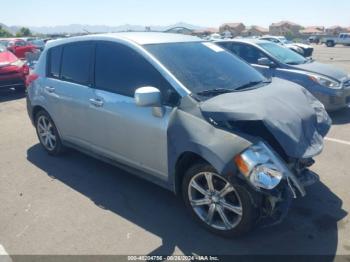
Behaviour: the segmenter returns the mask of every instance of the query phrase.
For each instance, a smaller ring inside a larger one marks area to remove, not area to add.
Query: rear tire
[[[37,135],[41,144],[47,152],[49,154],[55,156],[62,154],[64,151],[64,147],[62,144],[61,139],[58,132],[56,127],[53,121],[47,112],[43,110],[40,110],[35,116],[35,124]]]
[[[194,219],[202,226],[208,230],[218,235],[225,237],[232,237],[241,235],[250,231],[255,224],[258,212],[256,209],[248,191],[246,188],[225,177],[221,176],[212,166],[205,162],[199,162],[188,169],[184,176],[182,187],[182,193],[186,208]]]

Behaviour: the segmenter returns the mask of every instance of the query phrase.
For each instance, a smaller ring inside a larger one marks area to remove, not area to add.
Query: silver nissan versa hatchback
[[[293,83],[279,79],[268,80],[248,64],[215,44],[190,36],[161,33],[121,33],[76,37],[50,42],[41,55],[34,72],[27,79],[28,88],[27,101],[28,112],[43,148],[51,155],[58,155],[67,147],[71,147],[118,166],[164,187],[182,196],[185,206],[196,220],[210,231],[225,236],[232,236],[247,232],[254,226],[272,224],[281,221],[286,214],[291,200],[305,195],[305,186],[317,181],[317,175],[307,169],[314,163],[313,158],[323,150],[323,138],[329,130],[331,122],[322,105],[305,89]]]

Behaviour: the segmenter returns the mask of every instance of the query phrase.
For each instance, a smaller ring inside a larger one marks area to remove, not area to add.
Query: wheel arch
[[[191,151],[186,151],[181,154],[178,158],[175,165],[174,190],[177,195],[181,195],[181,187],[184,175],[187,170],[194,164],[200,161],[206,162],[209,163],[208,161],[198,154]]]
[[[34,125],[35,124],[36,116],[39,111],[44,111],[51,116],[49,113],[43,106],[39,105],[35,105],[34,107],[33,105],[32,114],[31,116],[33,120]]]
[[[45,111],[47,113],[54,123],[58,133],[61,139],[62,139],[62,135],[61,131],[54,118],[50,113],[44,106],[40,105],[34,105],[32,110],[31,115],[32,122],[35,127],[36,123],[36,115],[41,111]]]
[[[233,175],[236,173],[237,169],[235,165],[233,160],[228,162],[229,161],[223,161],[223,159],[208,148],[202,145],[197,144],[195,148],[198,149],[193,151],[194,147],[190,149],[185,150],[178,156],[174,165],[174,170],[172,174],[172,180],[174,192],[177,194],[181,193],[182,182],[184,175],[189,168],[195,164],[199,162],[204,162],[210,165],[216,170],[218,174],[224,176],[229,175]]]

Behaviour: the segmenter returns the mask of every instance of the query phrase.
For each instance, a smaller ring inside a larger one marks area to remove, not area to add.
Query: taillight
[[[29,66],[26,64],[24,64],[22,68],[23,69],[23,73],[24,75],[28,75],[30,70]]]
[[[29,75],[26,77],[26,87],[28,88],[32,83],[34,81],[39,77],[37,74],[34,73]]]

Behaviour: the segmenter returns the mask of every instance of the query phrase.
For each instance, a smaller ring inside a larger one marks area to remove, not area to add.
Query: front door
[[[171,111],[176,109],[169,105],[164,105],[165,113],[163,117],[157,117],[153,115],[151,107],[139,107],[135,104],[134,97],[134,93],[137,88],[145,86],[152,86],[158,88],[162,93],[164,103],[167,104],[167,91],[171,90],[172,88],[155,68],[143,57],[131,48],[122,44],[110,42],[99,42],[96,44],[95,63],[95,91],[91,101],[89,116],[91,120],[90,133],[94,148],[98,151],[118,161],[138,168],[167,180],[167,130],[169,118]]]

